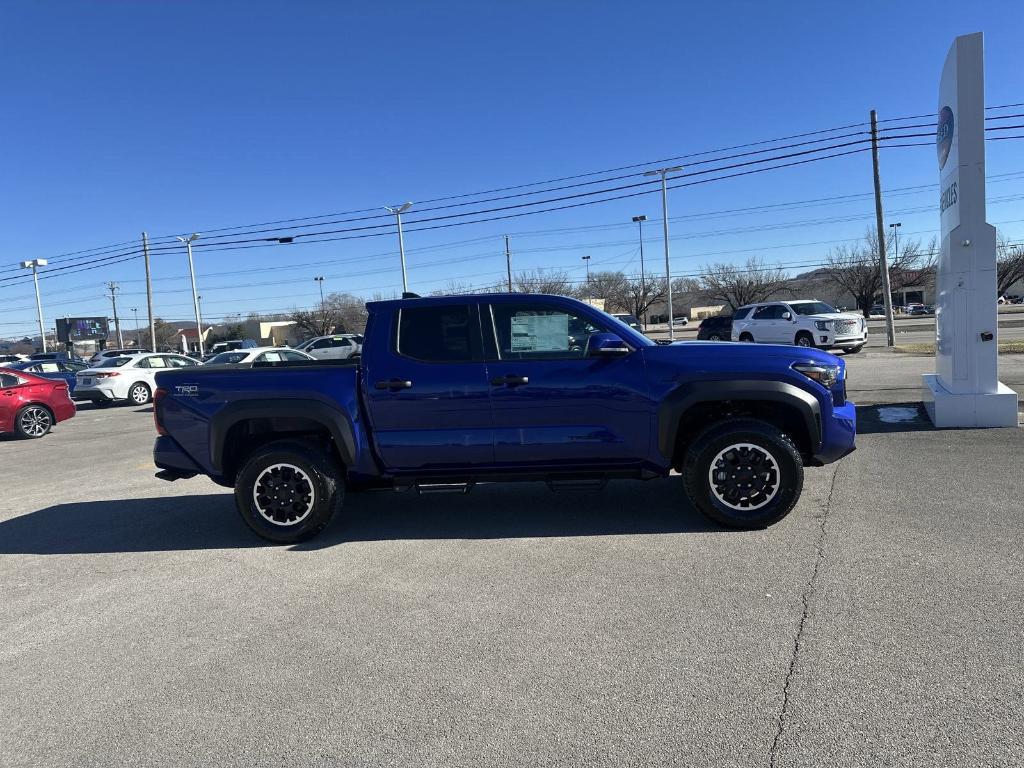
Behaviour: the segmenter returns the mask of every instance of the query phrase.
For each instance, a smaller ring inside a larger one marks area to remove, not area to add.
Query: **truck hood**
[[[862,315],[855,313],[821,313],[819,314],[807,315],[801,316],[801,318],[811,320],[836,320],[838,319],[853,320],[863,319]]]
[[[728,369],[754,374],[775,372],[781,365],[787,366],[800,362],[838,365],[845,370],[845,363],[839,357],[818,349],[797,347],[792,345],[782,345],[705,341],[683,341],[668,345],[660,345],[645,348],[645,354],[651,359],[677,363],[691,370]]]

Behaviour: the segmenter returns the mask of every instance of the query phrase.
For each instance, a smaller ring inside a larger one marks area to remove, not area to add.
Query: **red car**
[[[66,381],[57,381],[22,371],[0,368],[0,434],[12,432],[23,438],[38,438],[50,431],[54,424],[72,418],[76,412],[76,408],[70,396]]]

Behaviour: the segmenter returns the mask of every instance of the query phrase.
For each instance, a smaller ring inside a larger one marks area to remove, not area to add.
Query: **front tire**
[[[285,544],[307,540],[321,532],[341,508],[345,490],[340,467],[325,451],[308,442],[284,440],[271,443],[256,450],[247,460],[236,478],[235,489],[236,506],[246,524],[259,536],[269,541]]]
[[[744,342],[753,343],[755,338],[749,333],[744,332],[740,334],[739,339],[740,342]]]
[[[754,419],[734,419],[709,427],[696,438],[687,450],[682,471],[686,492],[693,505],[710,518],[727,527],[745,529],[762,529],[782,519],[793,507],[801,494],[803,481],[803,463],[800,453],[790,437],[769,423]]]
[[[49,409],[42,405],[30,404],[20,409],[15,418],[15,431],[18,437],[25,439],[37,439],[50,432],[55,420]]]
[[[855,347],[849,348],[845,350],[845,354],[857,354],[863,349],[863,345]]]
[[[137,382],[130,387],[128,394],[128,400],[131,404],[141,406],[149,403],[152,397],[149,386],[141,382]]]
[[[795,336],[794,345],[805,348],[814,348],[815,346],[813,336],[807,332],[800,332]]]

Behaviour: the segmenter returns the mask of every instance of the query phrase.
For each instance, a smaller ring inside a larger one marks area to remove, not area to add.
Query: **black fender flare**
[[[356,448],[353,428],[345,413],[322,402],[309,399],[252,399],[229,403],[212,418],[210,424],[210,458],[212,466],[220,473],[224,468],[223,461],[226,437],[232,427],[242,421],[257,418],[300,418],[314,421],[326,427],[334,440],[344,464],[351,467],[354,463]]]
[[[817,399],[810,393],[790,383],[770,380],[705,380],[681,384],[664,398],[658,410],[658,449],[664,457],[671,458],[675,447],[680,423],[687,410],[700,403],[727,401],[766,401],[775,402],[793,407],[800,413],[811,441],[811,454],[817,453],[821,446],[821,406]]]

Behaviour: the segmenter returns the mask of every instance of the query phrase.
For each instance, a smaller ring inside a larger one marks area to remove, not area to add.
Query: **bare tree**
[[[515,292],[530,293],[538,293],[568,296],[573,295],[572,280],[565,271],[546,271],[539,269],[532,272],[520,272],[514,276],[513,281]]]
[[[698,280],[701,291],[709,300],[720,301],[727,304],[734,310],[743,305],[766,300],[784,288],[790,280],[781,266],[770,266],[759,257],[750,257],[742,267],[732,264],[718,263],[702,267]]]
[[[607,312],[625,312],[630,311],[629,300],[629,281],[622,272],[605,271],[592,273],[589,281],[580,284],[575,292],[577,297],[583,300],[596,299],[603,299],[605,303],[604,307]]]
[[[627,304],[627,310],[639,319],[643,318],[652,305],[665,300],[666,296],[666,280],[662,277],[646,277],[642,283],[637,277],[628,281],[626,298]]]
[[[822,271],[824,278],[839,286],[851,295],[857,306],[867,317],[882,287],[881,272],[877,234],[872,228],[868,228],[863,239],[851,245],[844,245],[830,251],[826,258],[826,264]],[[892,247],[893,238],[890,234],[886,247],[889,258],[890,287],[892,291],[924,286],[934,279],[935,240],[923,249],[920,240],[903,242],[898,253]]]
[[[997,233],[997,297],[1003,296],[1017,282],[1024,279],[1024,246],[1018,245],[1011,245],[1002,233]]]
[[[322,305],[312,310],[293,310],[288,316],[306,335],[313,336],[325,335],[333,333],[361,333],[365,328],[367,313],[364,299],[345,293],[331,293],[325,299]]]

